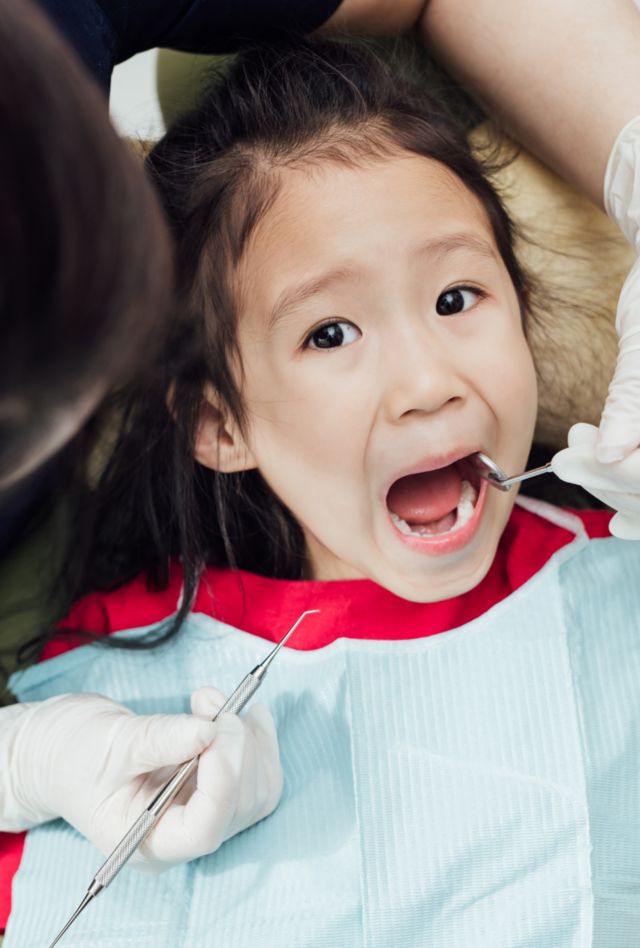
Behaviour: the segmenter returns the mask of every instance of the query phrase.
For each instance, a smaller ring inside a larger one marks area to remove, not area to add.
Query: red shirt
[[[544,566],[551,556],[574,538],[574,534],[516,505],[501,539],[492,566],[480,584],[459,597],[428,604],[405,601],[367,579],[325,582],[275,580],[240,571],[206,569],[192,609],[274,642],[302,611],[322,605],[322,623],[305,622],[291,639],[291,647],[304,650],[322,648],[338,637],[396,640],[438,634],[469,623],[521,586]],[[64,623],[65,629],[80,629],[101,635],[144,626],[163,620],[175,612],[182,587],[181,568],[175,564],[168,589],[151,593],[143,576],[112,592],[91,594],[76,603]],[[11,882],[22,857],[25,834],[0,833],[0,929],[6,924],[10,910]],[[591,538],[608,536],[609,511],[576,511]],[[67,634],[47,644],[41,659],[47,659],[87,642]]]

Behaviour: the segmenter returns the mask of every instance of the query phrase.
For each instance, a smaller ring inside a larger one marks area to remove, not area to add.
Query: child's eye
[[[305,341],[304,348],[321,349],[328,349],[338,347],[342,347],[356,341],[361,335],[359,330],[351,323],[343,321],[324,324],[310,334]]]
[[[447,316],[456,314],[467,310],[485,295],[479,289],[468,286],[461,286],[449,289],[440,295],[436,303],[436,310],[439,315]]]

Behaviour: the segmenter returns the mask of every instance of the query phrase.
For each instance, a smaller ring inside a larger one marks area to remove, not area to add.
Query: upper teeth
[[[461,481],[461,495],[456,510],[456,519],[452,528],[448,532],[452,532],[467,523],[470,519],[473,513],[474,507],[477,497],[477,492],[473,485],[465,480]],[[390,511],[391,519],[400,531],[407,535],[420,536],[433,535],[433,530],[427,525],[422,525],[413,530],[407,522],[394,513]]]

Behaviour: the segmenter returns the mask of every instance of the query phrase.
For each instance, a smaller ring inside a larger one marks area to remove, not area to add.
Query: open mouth
[[[467,457],[444,467],[402,477],[393,483],[387,495],[387,506],[391,520],[399,531],[407,536],[423,538],[441,536],[457,532],[470,522],[476,511],[479,496],[484,493],[482,481]]]

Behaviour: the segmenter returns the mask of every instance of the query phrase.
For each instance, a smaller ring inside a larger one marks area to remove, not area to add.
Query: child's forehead
[[[492,228],[482,203],[450,169],[435,160],[411,153],[401,153],[382,159],[347,164],[328,161],[278,170],[278,192],[257,225],[242,262],[243,276],[263,282],[273,268],[281,275],[296,268],[347,267],[354,265],[367,269],[367,262],[387,258],[389,253],[409,255],[439,250],[449,238],[469,235],[468,246],[483,244],[497,253]]]
[[[380,158],[360,159],[352,162],[322,161],[281,168],[278,172],[278,189],[269,211],[270,216],[295,219],[299,212],[312,213],[319,218],[329,213],[334,215],[340,206],[361,206],[366,212],[373,201],[376,208],[384,210],[402,209],[406,200],[411,204],[429,205],[432,215],[463,210],[471,216],[477,216],[481,203],[454,171],[438,160],[405,151]]]

